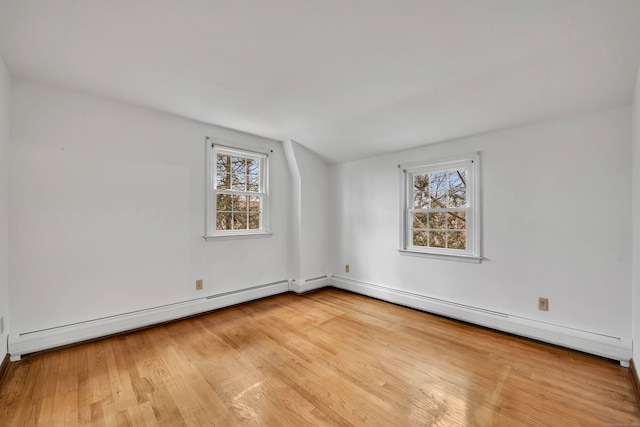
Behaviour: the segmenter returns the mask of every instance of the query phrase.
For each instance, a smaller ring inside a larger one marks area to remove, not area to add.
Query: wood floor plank
[[[0,425],[5,426],[233,426],[237,425],[346,426],[488,426],[629,425],[640,424],[640,415],[627,370],[611,361],[477,327],[338,290],[326,289],[301,296],[285,294],[149,329],[38,355],[9,365],[0,390]]]

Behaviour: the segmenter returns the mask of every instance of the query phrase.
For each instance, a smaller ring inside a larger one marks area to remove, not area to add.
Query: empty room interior
[[[640,425],[640,0],[388,0],[156,1],[0,0],[0,425],[463,425]]]

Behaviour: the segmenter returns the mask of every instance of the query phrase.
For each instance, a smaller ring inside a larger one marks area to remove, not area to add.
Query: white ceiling
[[[53,84],[279,140],[294,139],[335,163],[506,127],[630,104],[640,57],[640,0],[4,0],[0,0],[0,54],[12,75]]]

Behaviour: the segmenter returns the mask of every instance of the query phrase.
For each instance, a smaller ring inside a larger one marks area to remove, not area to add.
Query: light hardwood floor
[[[0,388],[0,426],[59,425],[134,426],[260,425],[275,426],[338,425],[412,426],[421,425],[454,426],[541,426],[640,425],[640,417],[627,370],[613,362],[509,336],[334,289],[327,289],[303,296],[285,294],[158,327],[39,355],[11,364]]]

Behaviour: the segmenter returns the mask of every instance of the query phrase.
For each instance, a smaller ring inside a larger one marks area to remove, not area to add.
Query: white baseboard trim
[[[615,337],[573,328],[561,325],[553,324],[465,305],[398,290],[378,285],[336,276],[331,276],[331,286],[341,289],[372,297],[389,302],[456,319],[553,344],[620,361],[623,366],[629,363],[632,353],[632,342],[630,338]]]
[[[80,322],[75,324],[50,328],[42,330],[9,335],[8,344],[11,361],[18,361],[23,355],[102,337],[190,316],[282,293],[289,291],[289,280],[283,280],[277,282],[225,293],[138,311],[112,316],[105,318]]]
[[[290,290],[298,294],[309,292],[321,288],[330,286],[330,276],[328,275],[312,278],[301,281],[292,280],[291,283]]]

